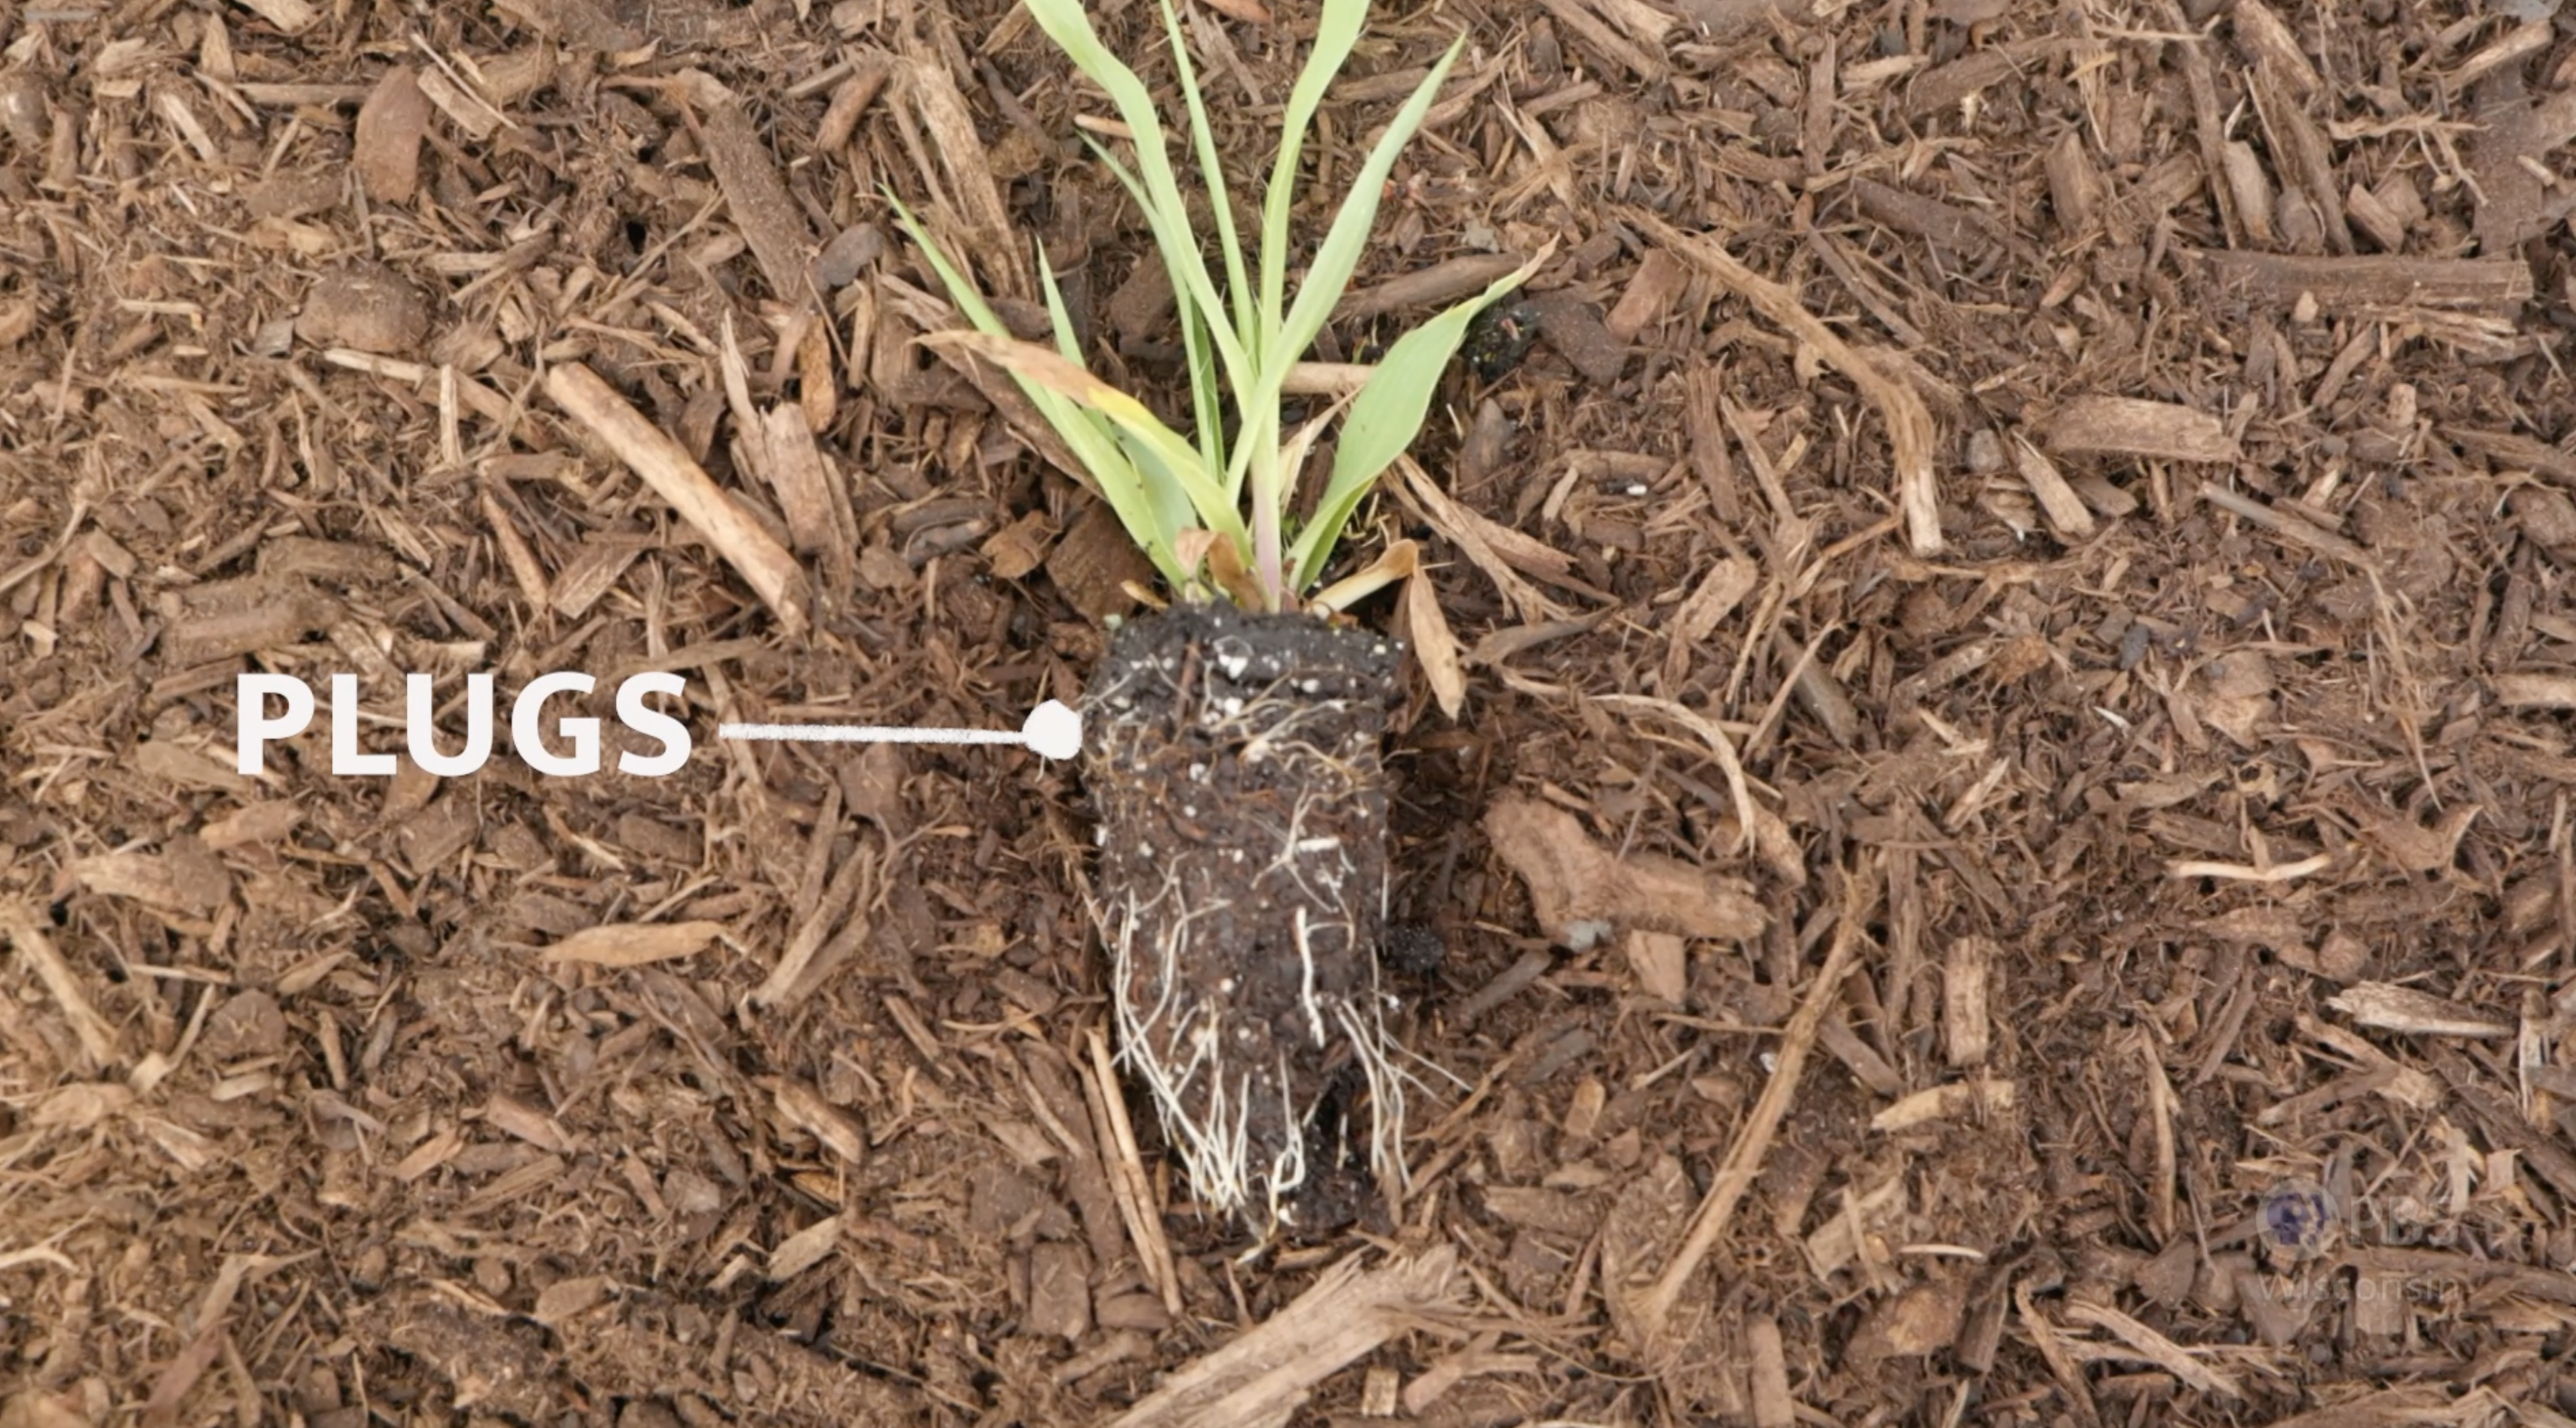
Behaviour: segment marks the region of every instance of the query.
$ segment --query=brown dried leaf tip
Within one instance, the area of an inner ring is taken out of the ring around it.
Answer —
[[[1222,606],[1182,606],[1125,624],[1114,637],[1085,700],[1085,776],[1098,812],[1102,894],[1093,911],[1110,955],[1121,1061],[1148,1088],[1203,1205],[1269,1226],[1299,1221],[1300,1191],[1325,1191],[1341,1166],[1317,1133],[1338,1087],[1365,1080],[1370,1169],[1401,1178],[1402,1076],[1380,1014],[1375,953],[1385,916],[1387,799],[1379,750],[1402,646],[1393,639],[1296,615],[1255,615]]]

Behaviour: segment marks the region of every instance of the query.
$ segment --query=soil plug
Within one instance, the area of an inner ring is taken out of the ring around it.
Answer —
[[[1296,615],[1249,615],[1221,605],[1195,605],[1125,625],[1113,640],[1088,697],[1084,772],[1100,818],[1099,921],[1111,961],[1119,1032],[1127,1065],[1149,1088],[1198,1194],[1217,1208],[1295,1218],[1288,1196],[1330,1167],[1317,1113],[1347,1072],[1363,1078],[1374,1110],[1369,1163],[1392,1164],[1401,1138],[1403,1086],[1378,1009],[1376,953],[1385,918],[1387,797],[1379,754],[1400,646],[1390,639]]]

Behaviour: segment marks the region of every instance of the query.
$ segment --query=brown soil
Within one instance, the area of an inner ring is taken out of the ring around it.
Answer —
[[[882,204],[891,185],[1031,321],[1040,238],[1099,370],[1173,408],[1177,347],[1138,216],[1076,138],[1109,111],[1002,0],[508,0],[488,7],[0,0],[0,1423],[7,1426],[1105,1422],[1192,1366],[1233,1371],[1320,1322],[1343,1334],[1235,1422],[1395,1413],[1423,1423],[2546,1423],[2575,1412],[2576,1018],[2576,622],[2567,160],[2576,39],[2507,7],[2397,3],[1618,0],[1382,7],[1313,147],[1321,194],[1459,28],[1472,46],[1387,196],[1379,243],[1321,358],[1353,358],[1555,241],[1515,312],[1541,335],[1517,367],[1459,379],[1355,542],[1424,541],[1435,599],[1377,597],[1359,618],[1418,647],[1389,723],[1391,913],[1446,945],[1395,980],[1421,1073],[1402,1201],[1316,1243],[1271,1245],[1194,1213],[1144,1100],[1103,1075],[1109,982],[1083,900],[1101,876],[1081,780],[1018,751],[717,743],[723,719],[1013,727],[1042,698],[1077,699],[1140,567],[995,392],[912,340],[951,321]],[[605,771],[556,779],[503,752],[474,776],[336,776],[326,719],[235,773],[235,677],[358,675],[369,751],[401,747],[402,673],[435,673],[449,750],[465,674],[591,673]],[[1312,3],[1209,0],[1187,20],[1241,195],[1253,192]],[[667,778],[620,771],[619,682],[680,673],[696,753]],[[1158,85],[1171,73],[1148,4],[1103,21]]]
[[[1300,613],[1251,616],[1224,605],[1182,605],[1124,624],[1086,689],[1084,769],[1100,847],[1092,898],[1115,1009],[1121,1067],[1150,1097],[1201,1209],[1306,1234],[1348,1223],[1373,1169],[1399,1178],[1405,1068],[1389,1044],[1375,976],[1387,890],[1388,797],[1382,759],[1387,709],[1395,697],[1399,643],[1364,629],[1336,628]]]

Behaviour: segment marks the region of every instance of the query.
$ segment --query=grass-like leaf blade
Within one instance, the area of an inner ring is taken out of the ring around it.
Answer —
[[[1028,14],[1085,76],[1107,93],[1134,138],[1137,190],[1156,244],[1173,276],[1176,292],[1187,292],[1206,311],[1222,314],[1226,306],[1201,256],[1196,233],[1172,169],[1159,116],[1144,82],[1103,45],[1078,0],[1023,0]],[[1223,321],[1212,321],[1208,328],[1231,381],[1238,391],[1250,389],[1254,373],[1250,356]]]
[[[1180,487],[1206,527],[1241,543],[1246,537],[1241,515],[1203,466],[1190,443],[1163,423],[1138,399],[1049,348],[1010,337],[978,331],[937,334],[923,340],[957,346],[1054,395],[1068,399],[1108,419],[1121,434],[1151,456]]]
[[[1352,183],[1306,273],[1297,296],[1282,320],[1276,352],[1266,356],[1261,373],[1262,387],[1249,398],[1249,405],[1265,410],[1277,402],[1287,369],[1312,343],[1352,279],[1374,223],[1383,187],[1403,146],[1420,127],[1440,87],[1465,46],[1463,35],[1441,58],[1388,125]],[[1242,465],[1245,453],[1237,451],[1234,463]]]
[[[1389,349],[1352,403],[1338,438],[1331,474],[1313,516],[1292,545],[1292,589],[1303,591],[1320,578],[1352,514],[1378,477],[1415,440],[1441,378],[1475,314],[1525,281],[1549,254],[1543,254],[1401,337]]]
[[[1180,579],[1183,573],[1173,548],[1190,502],[1167,475],[1142,469],[1130,458],[1106,417],[1014,371],[1012,377],[1090,475],[1090,483],[1109,504],[1121,523],[1167,579]],[[989,338],[1008,340],[1008,329],[975,287],[901,200],[886,194],[898,223],[924,254],[953,301],[977,332]],[[1050,272],[1041,264],[1059,334],[1070,332]]]

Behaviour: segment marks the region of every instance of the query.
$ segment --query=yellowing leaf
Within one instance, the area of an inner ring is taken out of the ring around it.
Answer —
[[[1318,613],[1337,613],[1345,611],[1377,591],[1415,574],[1420,565],[1418,543],[1410,539],[1401,539],[1392,543],[1364,568],[1335,582],[1318,593],[1310,603]]]
[[[925,335],[921,340],[928,345],[958,348],[1051,391],[1094,408],[1120,421],[1137,416],[1149,421],[1153,419],[1141,402],[1051,349],[1004,336],[963,330]]]
[[[1405,608],[1408,633],[1435,696],[1445,715],[1454,721],[1462,712],[1466,690],[1466,679],[1457,644],[1426,573],[1416,570],[1407,581]]]

